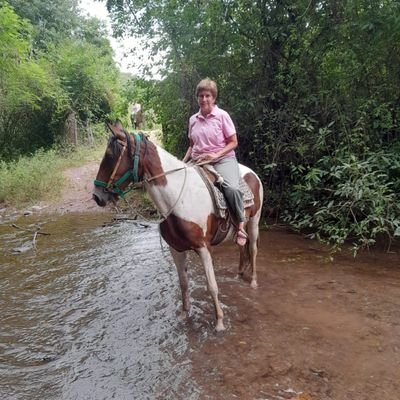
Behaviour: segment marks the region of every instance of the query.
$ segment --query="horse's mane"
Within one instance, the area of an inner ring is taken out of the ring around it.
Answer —
[[[110,149],[113,157],[119,157],[123,146],[122,145],[118,139],[118,137],[114,135],[111,135],[108,142],[108,146]],[[147,152],[148,140],[148,139],[146,135],[143,135],[143,139],[146,147],[145,156]],[[130,139],[131,135],[131,134],[125,131],[123,131]]]

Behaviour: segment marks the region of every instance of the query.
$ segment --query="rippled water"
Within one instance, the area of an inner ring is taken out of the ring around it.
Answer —
[[[145,228],[129,222],[103,227],[105,215],[87,215],[71,214],[42,221],[26,218],[16,223],[25,229],[34,229],[39,225],[51,236],[37,235],[35,249],[31,249],[33,234],[4,225],[0,229],[0,303],[1,315],[0,338],[0,394],[2,399],[151,399],[155,398],[198,399],[199,392],[195,382],[190,380],[189,338],[190,332],[178,322],[176,315],[180,302],[176,273],[166,248],[162,249],[156,224]]]

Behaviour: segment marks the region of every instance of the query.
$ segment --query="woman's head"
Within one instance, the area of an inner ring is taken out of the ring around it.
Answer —
[[[217,86],[215,82],[207,78],[200,81],[196,88],[196,95],[197,99],[200,109],[201,113],[205,116],[209,114],[212,110],[215,104],[216,99],[218,91],[217,90]]]
[[[217,97],[218,93],[217,84],[212,80],[208,78],[205,78],[199,82],[196,88],[195,94],[197,98],[200,92],[205,90],[210,91],[214,98],[215,100]]]

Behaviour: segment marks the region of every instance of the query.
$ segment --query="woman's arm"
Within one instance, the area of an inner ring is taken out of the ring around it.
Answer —
[[[226,146],[222,149],[219,151],[215,153],[209,153],[201,155],[196,161],[200,162],[205,161],[211,161],[216,160],[220,158],[231,151],[232,150],[236,149],[238,145],[237,134],[234,134],[226,138]]]
[[[186,163],[187,162],[191,159],[191,155],[193,146],[193,143],[191,139],[190,140],[189,148],[188,148],[186,153],[183,159],[181,160]]]

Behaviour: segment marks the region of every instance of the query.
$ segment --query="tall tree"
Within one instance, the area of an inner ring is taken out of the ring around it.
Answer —
[[[73,32],[78,29],[82,18],[78,14],[78,0],[55,0],[51,1],[43,0],[8,0],[8,2],[19,16],[29,21],[34,28],[35,32],[34,39],[34,46],[37,48],[44,48],[49,42],[58,40],[61,38],[68,37]]]
[[[109,42],[104,24],[95,19],[86,19],[80,16],[75,1],[62,1],[49,2],[44,0],[31,2],[21,1],[12,1],[14,7],[4,0],[0,0],[0,154],[2,158],[10,159],[24,153],[32,152],[41,147],[48,148],[60,139],[65,122],[71,115],[78,117],[86,126],[89,121],[95,121],[127,108],[119,94],[119,72],[112,57],[113,53]]]
[[[55,77],[51,70],[50,65],[42,61],[32,59],[30,55],[32,25],[18,17],[10,6],[3,2],[0,6],[0,50],[1,55],[0,60],[0,151],[2,158],[10,158],[22,152],[31,150],[34,142],[33,147],[45,146],[51,140],[45,132],[40,132],[40,128],[48,117],[50,109],[57,109],[63,98],[62,93]],[[33,117],[42,114],[41,123]]]

